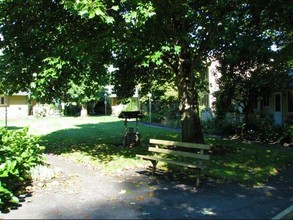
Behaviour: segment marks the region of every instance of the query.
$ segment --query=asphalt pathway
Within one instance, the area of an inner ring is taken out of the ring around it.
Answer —
[[[193,219],[197,218],[202,219],[271,219],[283,210],[293,204],[293,163],[288,167],[282,170],[280,174],[272,178],[266,183],[257,187],[248,187],[233,183],[219,183],[209,179],[204,179],[200,187],[196,189],[189,179],[177,180],[165,174],[159,174],[153,178],[144,166],[135,170],[126,170],[114,176],[101,174],[92,168],[55,155],[46,155],[50,167],[57,177],[46,181],[35,182],[31,189],[32,193],[24,195],[19,207],[7,213],[0,213],[0,219],[118,219]]]

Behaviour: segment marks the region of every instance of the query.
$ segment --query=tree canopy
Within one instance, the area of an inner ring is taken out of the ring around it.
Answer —
[[[222,74],[218,82],[220,87],[216,95],[217,96],[216,107],[218,116],[223,117],[224,113],[233,105],[242,110],[244,114],[246,122],[249,114],[252,113],[257,103],[264,95],[268,95],[275,91],[279,91],[287,86],[289,78],[288,70],[292,69],[292,53],[288,51],[292,46],[292,16],[290,17],[292,7],[285,1],[276,1],[272,2],[262,2],[262,6],[252,1],[249,5],[243,5],[250,10],[237,12],[242,13],[247,17],[251,18],[244,21],[236,21],[229,26],[233,30],[226,33],[218,54],[216,56],[220,64],[218,71]]]
[[[95,88],[110,79],[115,86],[117,94],[123,96],[130,96],[138,82],[146,84],[155,80],[159,83],[165,81],[174,82],[178,91],[182,128],[182,140],[192,142],[204,142],[203,135],[199,118],[199,93],[204,87],[203,79],[210,58],[225,58],[226,63],[232,61],[227,56],[241,55],[240,61],[244,54],[253,55],[256,46],[261,52],[273,43],[279,47],[285,60],[290,56],[290,36],[292,40],[292,8],[290,1],[282,0],[255,1],[249,0],[231,0],[227,1],[201,0],[195,1],[189,0],[143,1],[139,0],[103,1],[46,0],[28,1],[20,0],[8,1],[2,0],[0,4],[1,20],[0,18],[1,46],[3,53],[1,60],[1,72],[2,86],[9,92],[26,89],[32,93],[35,98],[49,100],[55,96],[65,100],[68,95],[68,91],[77,85],[83,85],[86,96],[91,94]],[[111,64],[117,69],[111,74],[107,74],[107,68]],[[246,62],[247,68],[254,68],[256,62]]]
[[[18,92],[20,90],[26,90],[30,92],[34,98],[38,100],[49,101],[53,98],[59,98],[65,100],[70,97],[70,89],[75,86],[83,87],[84,92],[89,95],[98,88],[96,84],[100,84],[105,80],[107,59],[111,53],[107,40],[106,25],[102,22],[91,20],[86,20],[65,10],[64,6],[54,1],[40,0],[38,1],[3,1],[0,3],[1,17],[1,27],[0,31],[2,35],[1,46],[3,55],[1,57],[1,71],[2,85],[8,93]]]

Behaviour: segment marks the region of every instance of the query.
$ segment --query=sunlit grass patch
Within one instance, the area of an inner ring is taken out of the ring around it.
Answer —
[[[60,154],[65,157],[70,158],[79,163],[90,165],[102,172],[107,174],[120,172],[124,170],[132,170],[138,167],[142,166],[142,162],[137,159],[135,155],[140,152],[146,152],[147,147],[143,146],[139,146],[132,148],[124,148],[118,147],[114,145],[108,145],[105,144],[101,145],[97,145],[90,148],[87,146],[82,147],[80,150],[73,150]]]
[[[246,144],[236,140],[230,140],[208,139],[207,142],[211,144],[218,143],[216,144],[222,143],[221,144],[230,146],[233,150],[229,153],[222,155],[212,155],[211,160],[207,165],[206,174],[214,177],[232,181],[250,184],[255,184],[260,183],[267,180],[272,176],[277,174],[279,169],[288,163],[293,161],[293,152],[285,149],[279,146],[270,146],[258,144]]]
[[[139,131],[141,135],[141,146],[129,148],[123,148],[122,142],[125,130],[124,121],[116,117],[104,116],[98,117],[87,117],[83,118],[79,117],[45,118],[10,122],[7,124],[15,129],[25,126],[29,126],[30,133],[41,136],[41,144],[46,146],[46,152],[60,155],[70,158],[76,162],[89,164],[97,169],[101,172],[110,173],[118,172],[124,169],[136,170],[136,168],[152,164],[148,161],[144,161],[134,156],[137,154],[147,154],[148,143],[150,138],[170,140],[180,140],[180,131],[170,130],[170,129],[151,127],[139,123]],[[207,138],[206,143],[212,145],[211,160],[206,163],[207,168],[203,170],[203,174],[210,177],[218,179],[248,184],[256,184],[267,180],[270,176],[278,174],[278,171],[289,162],[293,162],[293,150],[285,150],[284,147],[276,146],[269,146],[262,144],[249,144],[234,140],[227,140],[219,138]],[[160,163],[159,165],[164,169],[170,167],[168,164]],[[136,127],[135,122],[129,122],[129,126]]]

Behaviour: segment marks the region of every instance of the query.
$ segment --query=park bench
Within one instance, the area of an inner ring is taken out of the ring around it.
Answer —
[[[203,160],[209,160],[210,158],[208,151],[210,150],[210,146],[205,144],[200,144],[184,142],[169,141],[167,140],[150,139],[149,143],[155,145],[155,147],[148,147],[148,151],[154,155],[135,155],[138,157],[142,158],[142,159],[151,161],[152,165],[152,174],[154,175],[156,171],[157,162],[161,161],[167,163],[185,167],[196,170],[196,186],[199,186],[200,182],[200,177],[201,171],[204,167]],[[184,148],[185,149],[189,149],[188,153]],[[192,152],[189,150],[192,149]]]

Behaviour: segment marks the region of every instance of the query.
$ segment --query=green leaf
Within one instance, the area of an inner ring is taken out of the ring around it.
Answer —
[[[8,171],[6,170],[2,171],[0,171],[0,177],[8,177],[9,175],[8,176]]]
[[[95,10],[95,14],[98,16],[102,16],[100,15],[104,16],[106,14],[100,9],[102,8],[97,8]]]
[[[9,194],[10,193],[9,190],[8,190],[4,187],[1,185],[1,180],[0,182],[0,195],[3,194]]]
[[[164,51],[170,51],[171,48],[168,46],[163,46],[162,49]]]
[[[181,46],[176,45],[174,48],[175,54],[179,54],[181,50]]]
[[[18,204],[19,203],[19,199],[17,197],[13,196],[10,201],[12,203]]]
[[[107,16],[106,19],[106,23],[111,24],[115,22],[113,21],[115,21],[113,17],[109,16]]]
[[[119,10],[119,6],[117,4],[116,6],[112,6],[112,10],[117,11]]]
[[[96,13],[95,15],[95,11],[91,11],[89,14],[89,18],[91,19],[95,17]]]
[[[79,12],[78,14],[81,16],[84,16],[88,14],[88,10],[85,9],[80,11]]]
[[[32,87],[30,88],[36,88],[36,83],[35,82],[31,82],[30,86]]]

